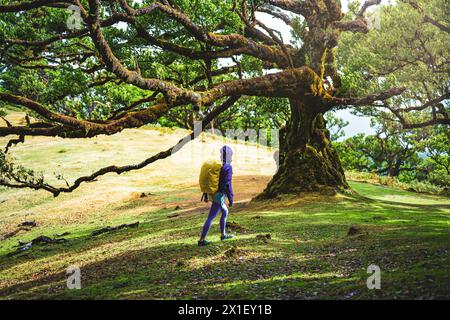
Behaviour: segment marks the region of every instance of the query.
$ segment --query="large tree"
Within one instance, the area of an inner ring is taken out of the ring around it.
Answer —
[[[37,121],[27,121],[26,125],[0,127],[0,136],[17,135],[20,139],[12,139],[8,146],[23,141],[26,136],[57,136],[65,138],[88,138],[103,134],[115,134],[127,128],[135,128],[155,122],[178,109],[205,114],[202,121],[203,128],[243,97],[286,98],[290,104],[290,117],[281,137],[279,169],[261,196],[266,198],[285,193],[320,190],[324,188],[340,189],[348,187],[337,153],[332,145],[323,114],[332,110],[365,106],[387,106],[407,127],[449,123],[448,110],[441,106],[449,93],[436,97],[433,93],[423,101],[407,96],[407,103],[392,106],[387,99],[406,93],[406,88],[391,81],[383,81],[386,75],[376,75],[379,87],[361,92],[346,84],[348,74],[336,63],[335,52],[341,33],[369,33],[368,24],[364,16],[368,8],[380,4],[381,0],[367,0],[354,12],[344,15],[339,0],[286,0],[246,1],[205,0],[199,1],[177,0],[146,1],[108,0],[32,0],[16,2],[0,1],[1,45],[1,67],[5,75],[1,81],[0,101],[24,107]],[[108,172],[120,173],[141,168],[171,155],[175,146],[137,164],[121,167],[109,166],[63,187],[49,185],[41,178],[8,161],[3,154],[1,184],[9,187],[43,189],[57,195],[75,190],[84,182],[93,180]],[[281,34],[257,19],[257,12],[268,14],[292,27],[296,42],[291,44],[285,43]],[[424,10],[421,2],[411,2],[406,5],[437,33],[448,35],[448,28],[431,12]],[[68,16],[66,8],[71,5],[77,7],[82,20],[81,29],[67,30],[66,23]],[[429,111],[431,115],[415,124],[408,121],[404,114]],[[234,61],[231,66],[223,66],[224,59]],[[198,131],[189,136],[195,138]]]

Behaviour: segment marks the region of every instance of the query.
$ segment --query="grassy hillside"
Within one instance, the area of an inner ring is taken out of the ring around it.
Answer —
[[[237,239],[220,243],[217,222],[213,225],[209,238],[215,242],[212,246],[201,248],[196,246],[199,232],[208,210],[208,205],[201,202],[196,180],[201,162],[210,157],[217,157],[217,151],[223,142],[207,136],[202,140],[194,142],[174,156],[140,171],[119,176],[109,175],[94,183],[86,184],[71,194],[65,194],[55,199],[45,192],[0,189],[0,236],[17,229],[18,224],[27,220],[36,220],[37,226],[0,242],[0,299],[24,298],[161,299],[201,298],[290,299],[344,298],[349,299],[374,298],[450,298],[450,199],[414,193],[363,183],[350,183],[356,194],[332,196],[309,194],[298,197],[285,197],[276,201],[254,203],[249,200],[262,190],[275,169],[271,150],[232,143],[236,153],[234,165],[236,204],[230,211],[229,226]],[[136,162],[174,143],[186,132],[179,130],[173,131],[148,129],[128,130],[119,135],[85,140],[64,141],[60,139],[36,138],[14,148],[13,154],[22,164],[44,172],[50,180],[55,173],[64,173],[68,181],[106,165]],[[12,257],[6,255],[15,250],[19,240],[28,241],[40,235],[51,236],[69,231],[66,243],[34,246],[31,250]],[[366,288],[367,267],[372,264],[380,265],[382,290],[371,291]],[[82,290],[67,290],[65,268],[74,265],[81,268]],[[125,229],[92,237],[91,232],[99,228],[140,221],[139,228]],[[355,235],[346,234],[350,227],[355,227]]]

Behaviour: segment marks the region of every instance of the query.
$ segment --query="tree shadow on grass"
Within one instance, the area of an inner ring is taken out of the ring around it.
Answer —
[[[277,299],[318,298],[355,298],[361,294],[367,297],[377,297],[363,292],[361,279],[368,265],[377,262],[386,270],[406,270],[415,264],[430,261],[435,264],[430,273],[439,272],[447,268],[441,257],[448,255],[449,243],[448,217],[440,214],[447,208],[439,207],[424,211],[422,206],[400,204],[375,200],[356,208],[353,202],[336,202],[331,210],[325,202],[294,208],[263,208],[230,216],[230,220],[247,227],[246,231],[238,232],[238,240],[199,249],[194,242],[204,217],[199,216],[194,219],[183,215],[174,219],[168,218],[166,212],[149,213],[150,218],[137,229],[127,229],[93,238],[86,233],[72,239],[67,244],[51,246],[51,251],[37,250],[28,256],[16,257],[1,263],[1,269],[6,270],[24,262],[42,260],[62,253],[69,255],[91,250],[103,245],[133,241],[153,241],[151,246],[117,253],[113,256],[85,264],[81,260],[82,290],[67,290],[65,270],[42,273],[27,281],[3,287],[0,291],[0,297],[29,298],[88,298],[92,299],[147,298],[171,299],[186,298],[241,298],[256,299],[273,298]],[[347,237],[349,225],[370,226],[367,233],[357,237]],[[226,257],[225,253],[235,245],[243,250],[242,256]],[[272,233],[272,239],[267,243],[255,240],[255,234]],[[449,296],[449,290],[442,289],[438,292],[427,286],[428,291],[440,296]],[[449,279],[439,276],[439,283],[450,287]],[[408,288],[404,297],[417,297]],[[390,280],[397,286],[403,287],[394,277]],[[381,296],[393,296],[388,291]]]
[[[318,281],[335,278],[322,273],[313,261],[304,260],[300,263],[287,257],[246,257],[247,253],[242,253],[244,259],[238,255],[229,257],[225,253],[230,247],[213,247],[190,250],[189,246],[178,244],[169,244],[147,249],[132,251],[122,255],[82,266],[81,270],[83,290],[71,290],[65,289],[66,273],[62,271],[33,280],[11,286],[0,291],[0,296],[6,297],[10,295],[21,298],[59,298],[80,299],[84,298],[95,299],[144,298],[166,299],[189,298],[256,298],[283,297],[279,291],[265,286],[258,288],[259,283],[277,283],[272,278],[278,279],[291,277],[300,282],[298,286],[307,286]],[[193,259],[208,259],[213,259],[205,265],[196,266],[191,264]],[[301,273],[310,275],[302,280]],[[240,289],[248,287],[244,292]],[[245,241],[239,244],[245,246]]]
[[[374,246],[371,251],[358,253],[347,250],[346,246],[334,245],[334,254],[330,254],[332,247],[319,247],[317,251],[308,253],[301,260],[290,255],[275,255],[268,252],[267,256],[252,256],[252,248],[271,244],[262,244],[252,239],[244,239],[236,242],[244,250],[232,257],[226,254],[232,246],[228,244],[195,249],[192,245],[173,243],[163,244],[150,248],[131,251],[114,257],[81,266],[82,290],[66,290],[66,276],[64,270],[33,280],[10,286],[0,291],[0,296],[20,298],[85,299],[240,299],[295,299],[340,298],[354,299],[362,296],[366,298],[376,298],[380,295],[370,293],[365,286],[366,273],[365,268],[385,250]],[[421,255],[414,259],[409,259],[392,266],[384,262],[382,271],[402,269],[407,270],[412,261],[420,261]],[[408,291],[416,283],[416,279],[403,284],[392,277],[387,277],[396,287],[407,288],[405,297],[415,297],[413,292]],[[408,257],[413,252],[414,248],[407,249],[399,244],[390,245],[390,250],[397,255]],[[440,286],[435,296],[450,295]],[[387,288],[381,297],[391,297],[394,293]],[[203,264],[195,264],[198,259],[204,260]],[[429,293],[433,293],[433,287],[426,288]],[[276,251],[273,247],[268,251]],[[439,279],[445,282],[445,277]],[[394,255],[391,260],[398,258]]]
[[[172,219],[172,227],[167,226],[168,214],[173,211],[161,210],[133,218],[130,222],[141,221],[138,228],[123,229],[107,233],[97,236],[92,236],[91,233],[106,226],[96,226],[78,233],[67,236],[67,242],[57,244],[41,245],[37,245],[28,251],[12,256],[4,255],[0,257],[0,269],[5,270],[27,261],[45,259],[55,255],[76,253],[83,251],[87,251],[106,244],[113,243],[118,243],[124,241],[128,241],[132,239],[147,238],[153,234],[157,237],[163,239],[168,235],[173,234],[189,236],[188,232],[176,228],[181,225],[182,221],[178,222]],[[30,241],[35,236],[28,236],[26,239]],[[13,252],[17,247],[13,246],[10,252]]]

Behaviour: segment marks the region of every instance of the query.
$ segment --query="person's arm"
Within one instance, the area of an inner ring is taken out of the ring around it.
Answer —
[[[230,165],[228,166],[227,167],[225,173],[225,188],[226,194],[229,201],[229,205],[232,206],[233,204],[233,198],[234,196],[232,186],[232,177],[233,173],[232,166]]]

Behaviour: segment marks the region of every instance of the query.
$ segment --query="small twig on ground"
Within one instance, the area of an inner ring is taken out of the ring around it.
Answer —
[[[2,241],[10,238],[14,236],[20,232],[20,231],[24,230],[28,231],[29,229],[20,228],[18,229],[17,229],[2,236],[0,236],[0,241]]]
[[[13,256],[30,249],[34,246],[32,245],[41,244],[54,244],[66,242],[67,240],[63,238],[52,238],[45,236],[39,236],[31,241],[26,243],[19,241],[19,246],[16,251],[9,253],[8,256]]]
[[[122,229],[127,228],[135,228],[139,226],[139,222],[135,222],[137,223],[127,224],[123,224],[118,226],[112,227],[109,226],[92,232],[91,235],[92,236],[96,236],[105,233]]]
[[[20,224],[19,224],[17,229],[2,236],[0,236],[0,241],[2,241],[10,238],[16,235],[21,231],[30,231],[31,229],[32,228],[37,226],[36,222],[34,221],[26,221]]]
[[[36,227],[37,225],[36,221],[34,220],[32,221],[25,221],[18,225],[18,227]]]

